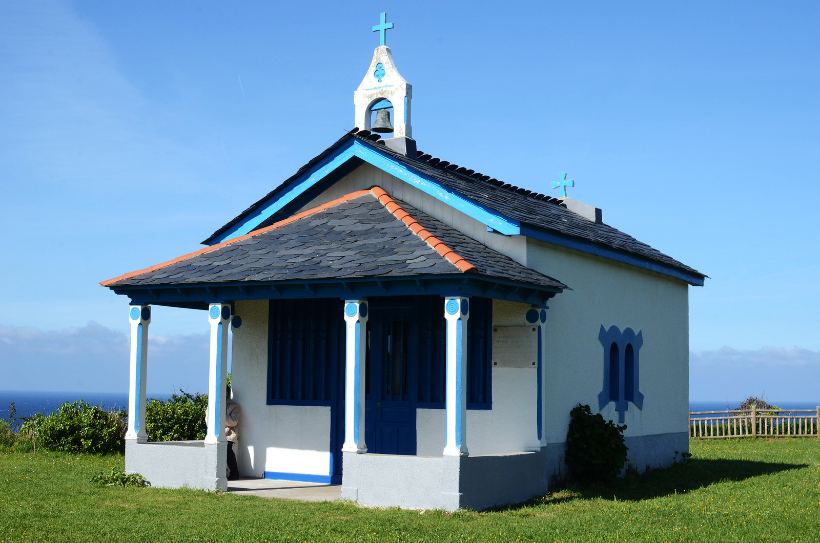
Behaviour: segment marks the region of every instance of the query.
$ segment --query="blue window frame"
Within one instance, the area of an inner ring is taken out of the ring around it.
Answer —
[[[599,394],[599,409],[602,409],[611,402],[615,404],[615,408],[618,414],[619,422],[623,423],[630,403],[642,410],[643,400],[643,395],[640,391],[639,380],[639,352],[643,342],[642,331],[635,333],[633,329],[627,327],[622,331],[614,325],[606,329],[601,325],[599,332],[599,340],[602,345],[604,355],[603,366],[604,370],[602,390]]]

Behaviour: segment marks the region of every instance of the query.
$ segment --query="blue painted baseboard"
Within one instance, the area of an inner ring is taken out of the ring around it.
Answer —
[[[264,471],[264,479],[283,480],[302,482],[307,482],[327,484],[331,484],[331,476],[329,475],[307,474],[282,472],[276,472]]]

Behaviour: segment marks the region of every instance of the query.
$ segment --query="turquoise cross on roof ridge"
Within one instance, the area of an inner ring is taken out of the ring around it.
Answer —
[[[386,31],[394,28],[394,24],[392,22],[388,23],[386,20],[386,12],[380,12],[380,24],[372,26],[372,32],[380,32],[380,45],[382,46],[386,45]]]
[[[567,173],[564,173],[562,179],[558,181],[553,181],[552,186],[553,189],[559,189],[559,197],[567,197],[567,187],[575,187],[575,180],[567,180]]]

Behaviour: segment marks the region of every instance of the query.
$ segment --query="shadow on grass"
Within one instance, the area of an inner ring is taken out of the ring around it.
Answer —
[[[648,471],[642,474],[629,474],[611,485],[577,486],[572,485],[557,487],[554,492],[540,499],[538,503],[550,504],[561,503],[578,499],[598,498],[625,501],[636,501],[689,492],[723,481],[740,481],[759,476],[810,467],[806,464],[775,463],[729,459],[691,459],[684,463],[677,464],[668,468]]]

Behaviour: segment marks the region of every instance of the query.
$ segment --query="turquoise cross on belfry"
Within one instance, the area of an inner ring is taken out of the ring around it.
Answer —
[[[575,180],[567,180],[567,173],[564,172],[563,179],[557,181],[553,181],[552,186],[553,189],[559,189],[559,197],[567,197],[567,187],[575,187]]]
[[[372,32],[380,32],[380,45],[382,46],[386,45],[386,34],[387,30],[394,28],[394,24],[386,22],[386,12],[380,12],[380,24],[372,26]]]

